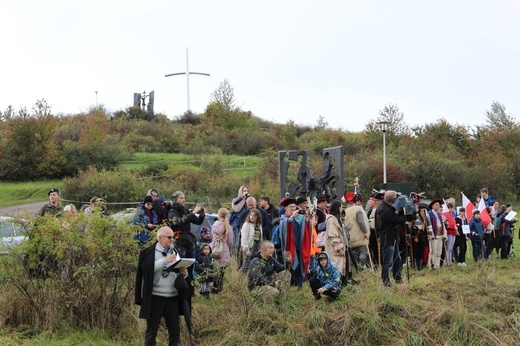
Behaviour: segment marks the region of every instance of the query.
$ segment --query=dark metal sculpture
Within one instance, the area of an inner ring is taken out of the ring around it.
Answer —
[[[327,148],[323,150],[323,161],[322,176],[318,179],[314,177],[310,168],[307,164],[307,152],[301,150],[279,151],[279,161],[280,193],[280,198],[282,198],[288,193],[290,197],[308,197],[312,200],[319,195],[323,194],[332,199],[335,199],[342,195],[344,185],[343,164],[343,147],[339,146],[332,148]],[[289,168],[291,164],[298,165],[296,180],[289,176]]]

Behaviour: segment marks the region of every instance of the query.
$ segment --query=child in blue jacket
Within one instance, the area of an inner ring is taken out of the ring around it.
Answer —
[[[336,300],[339,296],[341,292],[341,275],[337,267],[331,263],[329,263],[329,255],[324,251],[319,253],[317,257],[318,264],[315,276],[309,279],[309,283],[311,287],[314,296],[316,300],[320,300],[322,295],[328,296],[330,300]]]

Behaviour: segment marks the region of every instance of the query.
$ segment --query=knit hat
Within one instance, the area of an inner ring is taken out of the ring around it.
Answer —
[[[205,226],[202,226],[200,229],[200,236],[202,237],[206,234],[210,234],[211,232],[209,228]]]
[[[177,191],[173,193],[172,198],[172,202],[176,202],[180,196],[184,195],[184,193],[180,191]]]
[[[143,201],[143,204],[149,203],[153,203],[153,198],[149,195],[145,197]]]

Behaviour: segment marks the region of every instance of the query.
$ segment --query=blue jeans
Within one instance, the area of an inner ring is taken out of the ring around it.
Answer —
[[[392,272],[395,282],[401,282],[402,280],[401,276],[402,264],[401,257],[399,251],[399,247],[394,244],[392,245],[387,245],[383,247],[383,260],[381,276],[384,285],[389,287],[391,285],[389,277],[389,271],[392,267]]]
[[[485,242],[481,240],[472,240],[473,254],[474,260],[476,263],[479,259],[481,255],[483,259],[488,259],[488,255],[486,249]]]

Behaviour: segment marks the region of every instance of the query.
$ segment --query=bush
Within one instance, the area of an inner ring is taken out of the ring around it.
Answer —
[[[88,170],[81,172],[74,178],[67,178],[63,180],[63,197],[69,200],[84,202],[90,201],[91,197],[98,196],[106,198],[109,203],[129,202],[133,202],[137,203],[144,195],[149,188],[150,184],[146,181],[138,178],[134,173],[123,171],[99,171],[91,166]]]
[[[135,265],[137,261],[138,248],[131,239],[132,231],[126,226],[95,214],[89,218],[82,213],[77,219],[46,217],[36,218],[34,227],[28,233],[28,239],[15,251],[11,251],[9,256],[1,259],[1,266],[5,276],[6,283],[10,288],[10,302],[3,301],[1,305],[7,323],[12,326],[26,325],[45,330],[84,329],[95,328],[117,330],[122,324],[132,320],[129,316],[132,312]]]

